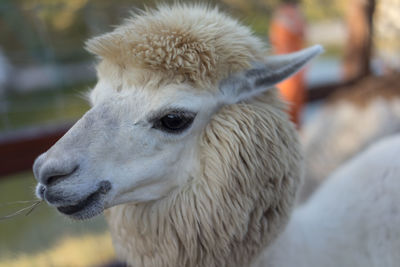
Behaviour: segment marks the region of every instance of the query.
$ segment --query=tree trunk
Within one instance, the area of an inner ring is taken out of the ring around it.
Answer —
[[[344,66],[344,71],[343,75],[345,80],[358,79],[366,76],[371,73],[370,66],[370,62],[372,46],[372,32],[373,14],[375,7],[375,0],[351,0],[348,5],[346,17],[348,29],[348,37],[345,51]]]

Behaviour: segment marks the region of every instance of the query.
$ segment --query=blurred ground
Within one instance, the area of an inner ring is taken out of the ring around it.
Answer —
[[[0,267],[18,266],[94,266],[109,260],[114,257],[110,237],[106,229],[106,224],[104,218],[100,216],[90,220],[82,222],[75,222],[57,213],[56,210],[51,208],[45,204],[41,204],[34,211],[27,216],[22,215],[6,220],[0,221]],[[31,172],[28,172],[19,174],[0,180],[0,217],[13,212],[25,206],[27,204],[10,205],[6,204],[17,201],[34,199],[34,189],[36,182]]]
[[[13,257],[6,258],[0,261],[0,267],[35,267],[58,266],[72,266],[76,267],[93,266],[99,266],[113,259],[114,255],[109,233],[103,233],[101,234],[87,234],[77,237],[65,237],[57,242],[52,248],[43,250],[37,253],[28,254],[26,253]]]

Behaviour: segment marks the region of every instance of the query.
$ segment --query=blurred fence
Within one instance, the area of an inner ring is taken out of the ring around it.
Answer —
[[[57,125],[45,127],[35,127],[35,128],[19,130],[0,135],[0,178],[8,174],[25,170],[31,168],[34,160],[37,156],[45,151],[50,147],[70,128],[71,124],[65,124],[63,125]]]

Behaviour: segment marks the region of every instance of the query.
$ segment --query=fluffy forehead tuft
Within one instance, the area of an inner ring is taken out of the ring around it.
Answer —
[[[133,68],[146,71],[150,70],[158,75],[171,79],[185,80],[197,84],[206,85],[215,84],[220,80],[232,73],[249,67],[252,62],[261,60],[265,54],[265,49],[261,41],[253,35],[250,29],[240,24],[235,20],[223,14],[216,8],[212,9],[199,5],[194,6],[184,5],[175,5],[170,7],[166,6],[161,6],[153,10],[142,11],[134,15],[123,24],[112,32],[90,39],[86,44],[87,49],[104,60],[117,65],[123,69]]]

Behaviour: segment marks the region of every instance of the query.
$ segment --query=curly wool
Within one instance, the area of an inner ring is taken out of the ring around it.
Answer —
[[[86,44],[87,50],[123,68],[134,68],[138,70],[150,71],[165,79],[175,79],[184,80],[196,84],[200,88],[206,89],[231,73],[250,67],[250,62],[262,60],[266,52],[261,41],[252,35],[250,30],[220,12],[216,8],[212,9],[199,6],[176,5],[171,7],[167,6],[162,6],[155,10],[144,11],[135,15],[112,32],[90,39]]]

